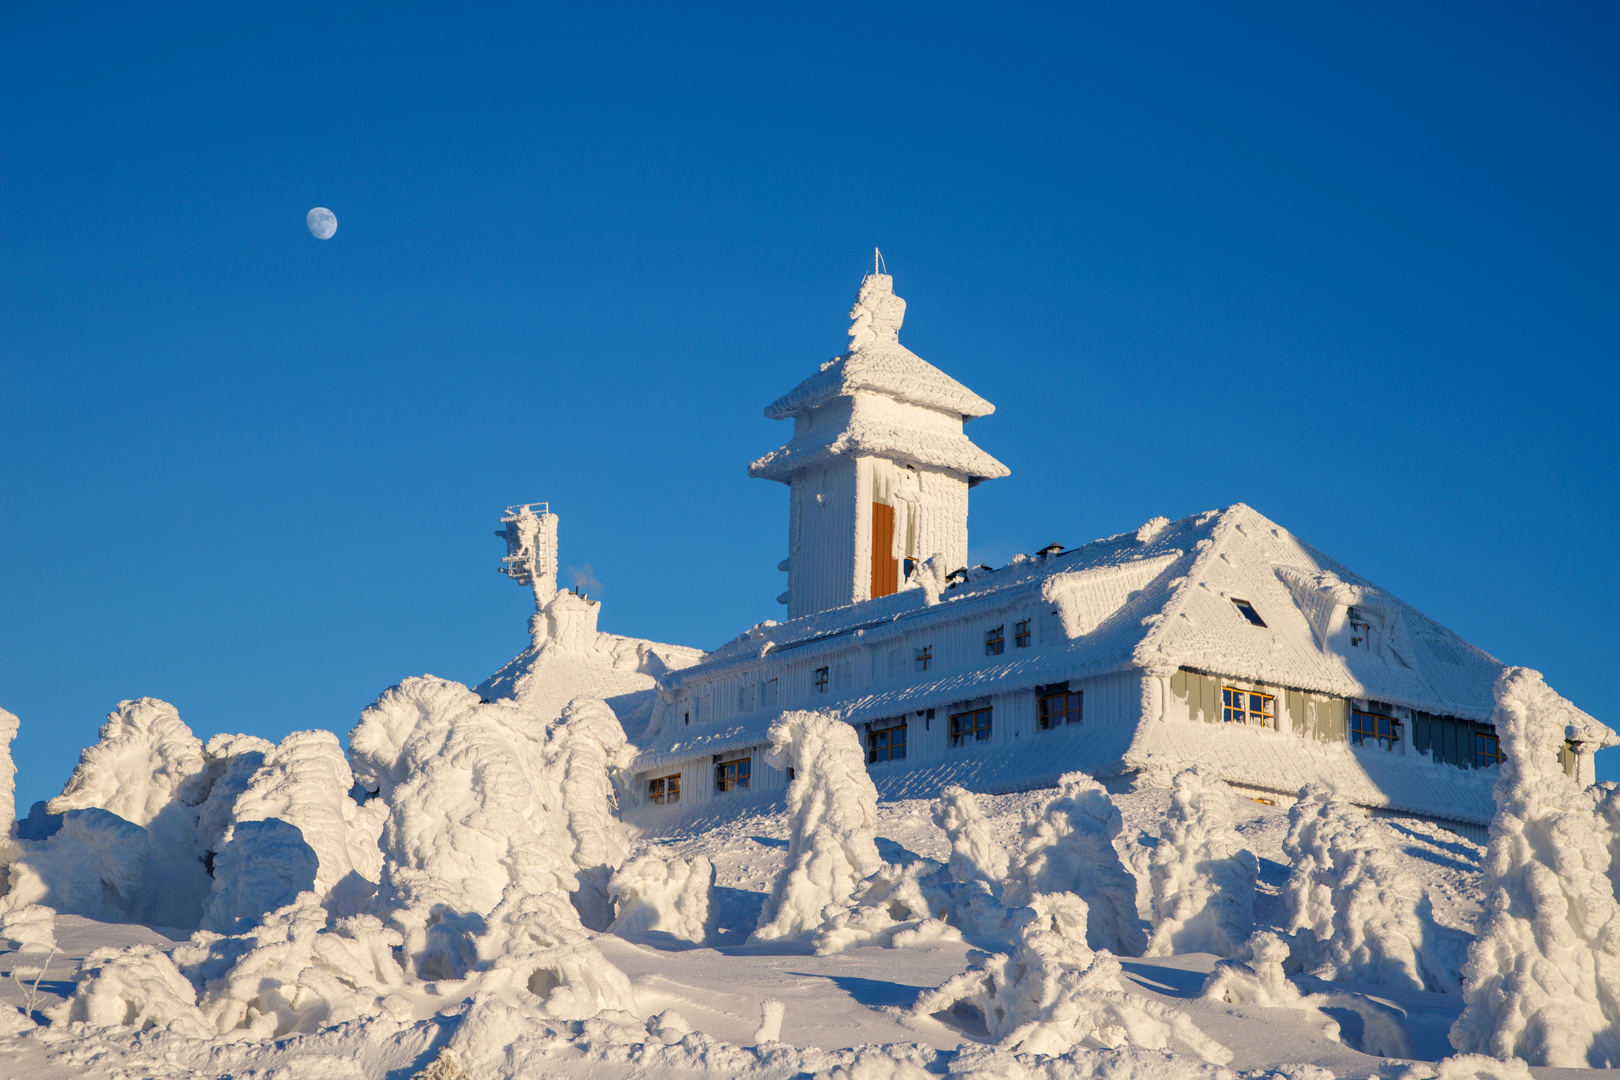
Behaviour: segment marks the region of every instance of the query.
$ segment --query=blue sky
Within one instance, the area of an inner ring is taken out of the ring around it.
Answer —
[[[1615,724],[1617,462],[1619,17],[1611,5],[821,5],[554,7],[5,5],[0,20],[0,703],[20,715],[18,804],[52,796],[120,698],[170,699],[198,733],[347,729],[382,688],[422,671],[476,683],[523,647],[528,596],[498,575],[497,517],[507,503],[545,499],[562,515],[562,564],[593,570],[605,629],[708,647],[781,610],[786,491],[744,470],[787,437],[760,409],[842,348],[852,293],[878,244],[909,307],[903,341],[999,406],[969,432],[1014,473],[974,491],[972,554],[989,563],[1243,500],[1506,661],[1540,668],[1563,694]],[[339,216],[335,239],[312,240],[302,219],[317,204]]]

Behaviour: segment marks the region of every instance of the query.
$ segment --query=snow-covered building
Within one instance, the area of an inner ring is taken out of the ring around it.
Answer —
[[[968,567],[967,519],[970,489],[1009,470],[966,437],[964,425],[993,411],[991,404],[898,343],[905,307],[886,273],[866,276],[853,311],[849,348],[765,409],[768,417],[793,420],[792,439],[751,466],[751,474],[789,487],[787,621],[761,623],[695,663],[685,654],[660,675],[650,722],[630,735],[639,748],[621,802],[632,818],[779,798],[788,777],[764,762],[767,729],[785,709],[835,708],[862,736],[871,776],[885,798],[931,796],[950,783],[990,793],[1051,785],[1063,773],[1079,769],[1111,782],[1203,762],[1252,798],[1286,802],[1308,781],[1326,781],[1362,807],[1426,816],[1475,833],[1490,821],[1500,748],[1490,721],[1500,662],[1242,503],[1175,522],[1158,517],[1135,530],[1065,551],[1055,546],[996,570]],[[1617,741],[1614,732],[1588,717],[1567,733],[1565,768],[1591,782],[1593,751]]]

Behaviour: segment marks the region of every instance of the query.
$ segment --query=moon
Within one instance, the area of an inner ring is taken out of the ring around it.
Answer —
[[[330,239],[336,232],[338,224],[336,216],[328,209],[324,207],[315,207],[309,211],[306,217],[306,223],[311,234],[316,238],[322,240]]]

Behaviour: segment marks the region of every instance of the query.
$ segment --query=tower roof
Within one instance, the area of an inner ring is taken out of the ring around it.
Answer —
[[[847,352],[824,363],[818,371],[764,409],[765,417],[783,420],[863,389],[905,402],[958,415],[965,420],[994,413],[994,406],[899,343],[898,336],[907,303],[893,292],[893,276],[875,272],[864,277],[856,303],[851,311],[850,344]]]

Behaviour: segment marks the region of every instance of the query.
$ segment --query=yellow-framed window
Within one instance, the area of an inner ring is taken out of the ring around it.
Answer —
[[[1223,686],[1223,718],[1224,722],[1254,725],[1276,729],[1275,696],[1257,691]]]

